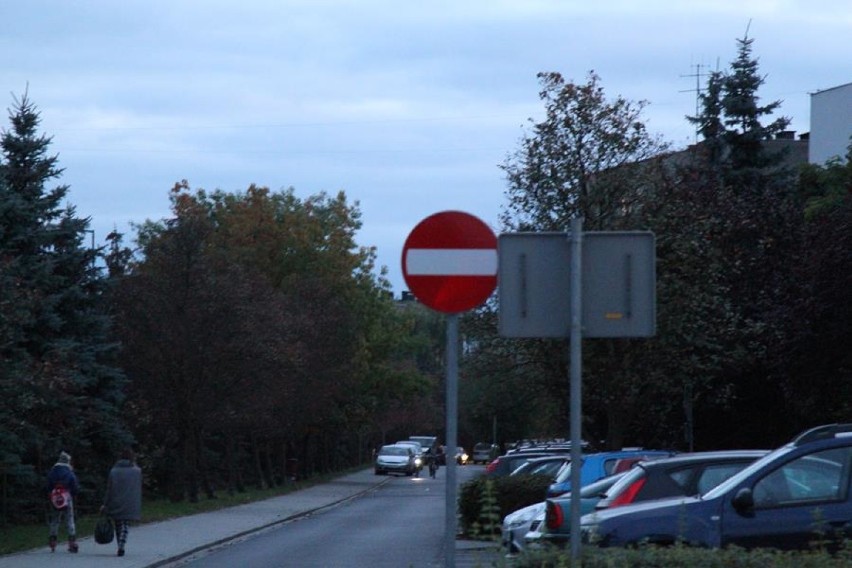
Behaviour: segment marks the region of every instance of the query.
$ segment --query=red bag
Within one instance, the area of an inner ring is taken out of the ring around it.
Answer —
[[[70,501],[70,493],[65,487],[58,483],[51,492],[50,495],[50,499],[51,503],[55,509],[59,510],[67,508]]]

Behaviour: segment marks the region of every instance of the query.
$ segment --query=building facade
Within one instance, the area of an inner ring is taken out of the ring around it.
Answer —
[[[835,156],[844,160],[851,142],[852,130],[852,82],[817,92],[811,94],[810,115],[810,126],[808,160],[811,164],[823,164]]]

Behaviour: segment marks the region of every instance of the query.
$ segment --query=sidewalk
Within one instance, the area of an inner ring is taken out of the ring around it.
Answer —
[[[100,566],[120,566],[124,568],[152,568],[166,565],[201,550],[340,503],[358,496],[389,481],[388,477],[374,475],[371,468],[268,500],[166,521],[132,526],[129,532],[126,555],[120,558],[116,556],[116,542],[98,546],[91,537],[79,540],[80,552],[76,554],[68,553],[62,541],[52,555],[47,546],[17,554],[0,556],[0,568],[38,568],[55,565],[71,568],[96,568]],[[489,544],[466,541],[456,541],[456,567],[468,566],[467,556],[479,558],[475,565],[489,565],[481,562],[483,554],[488,555]]]

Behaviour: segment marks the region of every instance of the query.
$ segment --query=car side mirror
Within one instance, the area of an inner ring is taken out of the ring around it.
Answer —
[[[738,512],[743,513],[752,510],[754,507],[754,497],[751,489],[745,487],[738,490],[732,501],[732,505]]]

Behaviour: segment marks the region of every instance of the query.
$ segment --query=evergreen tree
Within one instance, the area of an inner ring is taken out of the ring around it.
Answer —
[[[96,252],[85,245],[90,220],[78,217],[72,205],[61,206],[70,188],[63,184],[47,190],[46,184],[62,175],[57,156],[47,155],[51,139],[38,133],[40,116],[32,102],[24,94],[9,111],[11,129],[3,130],[0,145],[2,150],[0,200],[0,264],[3,301],[0,305],[0,356],[3,362],[0,381],[0,431],[4,432],[0,460],[15,466],[20,475],[10,481],[12,488],[41,483],[40,477],[62,449],[69,451],[80,462],[93,467],[81,473],[84,481],[89,474],[99,480],[116,447],[129,439],[116,415],[123,384],[122,373],[111,364],[117,346],[109,341],[109,321],[101,309],[103,282],[95,265]],[[4,509],[25,514],[41,508],[40,500]],[[39,496],[38,491],[10,491],[11,495]]]
[[[784,396],[771,374],[769,356],[774,346],[783,341],[784,327],[779,325],[779,309],[791,293],[793,269],[799,258],[803,227],[803,203],[795,189],[796,169],[786,162],[786,153],[772,142],[790,123],[787,117],[771,118],[780,108],[780,100],[761,105],[758,91],[766,79],[759,74],[758,60],[752,55],[753,38],[738,39],[738,52],[728,71],[711,74],[702,102],[701,115],[687,118],[697,126],[704,138],[694,151],[695,159],[683,173],[683,179],[689,180],[690,198],[696,210],[709,220],[704,238],[716,251],[723,265],[720,285],[726,291],[737,326],[728,350],[727,368],[717,379],[716,391],[731,393],[726,406],[739,417],[752,416],[755,421],[753,430],[758,436],[774,427],[771,416],[777,411],[778,424],[783,421]],[[743,430],[739,421],[737,431]]]

